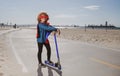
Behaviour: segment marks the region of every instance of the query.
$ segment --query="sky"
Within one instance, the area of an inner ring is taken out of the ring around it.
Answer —
[[[49,22],[50,22],[51,25],[72,25],[74,24],[82,26],[90,24],[105,24],[105,21],[108,21],[108,24],[113,24],[116,26],[120,27],[120,0],[0,0],[0,23],[17,24],[37,24],[37,17],[40,12],[47,12],[50,18]]]

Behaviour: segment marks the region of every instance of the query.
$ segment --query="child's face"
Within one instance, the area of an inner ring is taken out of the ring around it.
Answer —
[[[47,17],[43,14],[42,16],[41,14],[41,23],[45,23],[47,21]]]

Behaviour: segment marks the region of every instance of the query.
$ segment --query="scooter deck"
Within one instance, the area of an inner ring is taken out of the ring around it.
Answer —
[[[55,64],[51,65],[47,63],[45,63],[45,66],[54,70],[59,73],[62,73],[62,70],[60,69],[57,68],[59,67],[55,67]]]

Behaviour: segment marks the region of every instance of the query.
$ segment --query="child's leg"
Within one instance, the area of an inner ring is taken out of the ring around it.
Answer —
[[[38,60],[40,65],[42,63],[42,59],[41,58],[43,57],[41,57],[43,45],[43,43],[38,43]]]
[[[47,60],[50,61],[51,55],[51,48],[49,43],[44,43],[45,46],[47,50]]]

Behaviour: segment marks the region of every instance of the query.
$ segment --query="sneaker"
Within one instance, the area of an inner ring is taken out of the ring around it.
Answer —
[[[44,68],[46,67],[45,64],[41,63],[37,65]]]
[[[55,64],[51,61],[47,61],[51,64]]]

